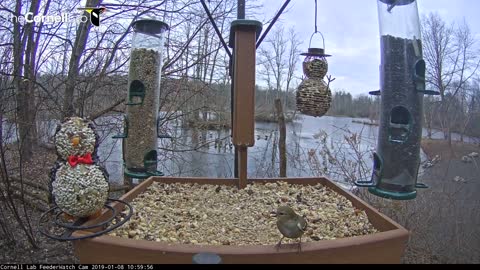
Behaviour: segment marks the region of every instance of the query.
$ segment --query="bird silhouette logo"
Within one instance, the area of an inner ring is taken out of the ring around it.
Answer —
[[[80,10],[84,10],[90,14],[90,21],[93,25],[97,27],[100,26],[100,20],[101,22],[100,15],[106,12],[107,8],[103,6],[101,7],[93,7],[77,8]]]

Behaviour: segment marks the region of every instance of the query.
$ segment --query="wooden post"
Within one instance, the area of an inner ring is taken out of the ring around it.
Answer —
[[[280,177],[286,177],[287,171],[286,144],[286,128],[285,119],[283,111],[282,104],[280,99],[276,99],[275,101],[275,105],[277,113],[278,119],[279,129],[280,133],[279,144],[280,170]]]
[[[237,20],[232,22],[230,34],[230,46],[234,48],[233,61],[233,85],[234,89],[233,102],[233,123],[232,127],[233,131],[232,141],[238,150],[238,188],[244,188],[247,184],[247,165],[248,155],[247,157],[248,147],[254,146],[255,141],[254,137],[255,119],[255,76],[256,54],[256,41],[262,27],[261,23],[257,21],[245,20]]]

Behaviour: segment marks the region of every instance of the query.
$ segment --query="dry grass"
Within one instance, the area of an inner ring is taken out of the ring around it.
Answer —
[[[460,158],[471,153],[475,151],[478,152],[480,151],[480,146],[478,145],[466,143],[458,142],[452,142],[452,149],[448,145],[448,141],[443,140],[422,139],[422,148],[427,155],[429,159],[433,159],[436,155],[440,155],[444,159],[449,159]]]
[[[474,163],[470,164],[465,164],[460,161],[461,157],[478,150],[478,145],[455,142],[451,150],[446,141],[436,140],[424,140],[421,145],[428,157],[441,156],[441,161],[435,166],[427,170],[419,181],[425,182],[431,187],[427,190],[419,192],[416,199],[409,201],[394,201],[376,197],[370,194],[366,190],[362,190],[360,194],[362,198],[380,211],[398,222],[412,233],[403,259],[403,263],[480,263],[480,232],[479,228],[480,222],[480,199],[478,195],[480,188],[480,182],[478,176],[480,172]],[[452,181],[455,176],[460,176],[469,180],[466,184]]]

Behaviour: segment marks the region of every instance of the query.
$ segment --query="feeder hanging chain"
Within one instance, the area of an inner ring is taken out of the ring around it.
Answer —
[[[314,35],[317,33],[319,33],[321,35],[323,43],[323,47],[325,50],[325,42],[323,34],[319,31],[318,30],[318,9],[317,0],[315,0],[315,30],[313,34],[311,36],[309,43],[309,47],[311,47],[312,40]]]

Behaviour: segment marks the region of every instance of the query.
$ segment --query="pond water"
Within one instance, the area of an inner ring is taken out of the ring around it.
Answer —
[[[359,123],[357,121],[369,122],[369,119],[356,119],[345,117],[338,117],[326,116],[319,118],[301,115],[297,119],[287,125],[287,177],[298,177],[325,176],[345,186],[349,186],[352,180],[370,178],[372,164],[371,157],[376,145],[378,127]],[[174,139],[159,139],[159,170],[170,176],[210,177],[227,178],[233,177],[234,167],[234,149],[231,143],[229,130],[211,131],[203,131],[181,128],[181,121],[174,121],[165,125],[166,132]],[[278,177],[278,125],[274,123],[257,122],[255,128],[255,146],[248,149],[248,176],[253,178],[272,177]],[[106,167],[110,175],[110,181],[114,183],[121,183],[123,179],[122,141],[111,137],[121,131],[121,115],[104,117],[95,122],[101,141],[98,152],[101,164]],[[40,122],[39,129],[45,140],[51,140],[58,122],[52,121]],[[11,125],[4,124],[4,134],[9,135],[11,142],[15,140],[15,130]],[[435,130],[432,137],[436,139],[443,139],[443,133]],[[473,138],[465,137],[465,142],[479,142]],[[458,140],[460,136],[453,133],[453,138]],[[422,152],[422,161],[426,157]],[[423,135],[428,136],[425,129]]]
[[[371,157],[377,143],[377,135],[378,127],[352,122],[361,120],[369,123],[369,119],[356,119],[345,117],[338,117],[326,116],[319,118],[302,115],[293,122],[287,124],[287,177],[298,177],[324,176],[346,185],[354,179],[370,177],[372,164]],[[159,139],[159,170],[170,176],[209,177],[228,178],[233,177],[234,167],[234,149],[231,143],[229,130],[211,131],[203,131],[181,128],[180,122],[170,123],[167,128],[168,132],[174,139]],[[272,177],[278,176],[278,127],[276,123],[257,122],[255,128],[255,146],[248,149],[248,176],[253,178]],[[99,152],[100,157],[110,174],[112,181],[117,182],[122,180],[122,157],[120,140],[111,139],[112,134],[102,135],[104,139],[101,144]],[[438,139],[443,138],[443,132],[435,131],[432,137]],[[474,138],[464,138],[464,140],[473,142]],[[459,139],[459,134],[454,134],[454,139]],[[108,123],[112,119],[103,119]],[[422,152],[422,161],[426,157]],[[428,136],[425,129],[423,136]]]

